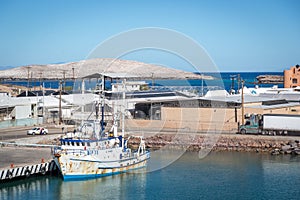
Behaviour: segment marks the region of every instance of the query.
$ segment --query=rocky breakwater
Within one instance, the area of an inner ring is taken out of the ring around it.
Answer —
[[[260,75],[256,77],[257,80],[259,84],[279,84],[283,83],[284,79],[284,77],[280,75]]]
[[[179,135],[173,134],[157,134],[157,135],[145,138],[146,147],[150,149],[158,149],[162,148],[173,149],[185,149],[188,151],[198,151],[204,148],[208,148],[217,151],[233,151],[250,152],[248,151],[257,152],[271,152],[277,149],[281,149],[285,146],[295,141],[300,138],[295,137],[275,136],[268,136],[246,135],[212,134],[199,134],[195,135],[183,134]],[[136,147],[139,143],[139,139],[137,138],[136,139],[132,139],[127,143],[132,147]]]
[[[294,142],[291,141],[286,144],[286,145],[280,147],[282,148],[277,148],[273,150],[272,151],[271,153],[272,155],[287,154],[300,155],[300,145],[299,140],[295,140]]]

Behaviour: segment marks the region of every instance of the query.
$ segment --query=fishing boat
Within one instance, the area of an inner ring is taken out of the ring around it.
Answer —
[[[78,134],[74,133],[73,137],[66,136],[60,139],[61,145],[54,149],[54,160],[59,168],[64,180],[94,178],[117,174],[140,168],[145,167],[150,156],[150,152],[145,149],[145,143],[142,137],[139,137],[140,141],[138,149],[134,151],[130,148],[127,147],[128,140],[124,140],[124,135],[116,136],[116,128],[114,125],[114,135],[110,134],[106,137],[103,137],[99,139],[87,138],[80,133]],[[100,122],[95,122],[96,124]]]
[[[66,135],[60,139],[60,146],[54,148],[54,159],[61,173],[64,180],[95,178],[117,174],[122,173],[141,168],[146,167],[147,162],[150,157],[150,152],[145,147],[145,143],[142,136],[138,136],[139,140],[138,148],[134,150],[128,147],[128,141],[134,136],[131,136],[125,139],[124,134],[124,113],[123,111],[122,132],[120,135],[118,129],[119,120],[118,119],[119,114],[115,113],[111,129],[108,133],[105,133],[104,122],[104,109],[102,103],[102,120],[95,120],[92,124],[94,134],[90,135],[82,132],[76,132]],[[97,131],[97,127],[101,127],[100,131]]]

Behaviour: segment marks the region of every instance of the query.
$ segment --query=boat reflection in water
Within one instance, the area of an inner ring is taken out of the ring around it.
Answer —
[[[5,200],[16,199],[14,200],[23,199],[96,199],[133,199],[136,194],[132,192],[137,188],[139,188],[139,197],[145,197],[146,191],[146,176],[147,178],[146,168],[142,168],[130,172],[121,174],[114,176],[109,176],[97,179],[90,179],[83,181],[64,181],[60,178],[55,176],[49,176],[33,177],[23,180],[2,184],[0,186],[0,199]]]
[[[132,191],[139,190],[139,199],[144,199],[146,194],[147,187],[146,186],[147,177],[146,168],[142,168],[127,173],[119,174],[115,176],[109,176],[97,179],[91,179],[83,181],[64,181],[60,188],[61,190],[59,193],[61,199],[75,199],[81,196],[84,198],[93,199],[136,199],[136,193]]]

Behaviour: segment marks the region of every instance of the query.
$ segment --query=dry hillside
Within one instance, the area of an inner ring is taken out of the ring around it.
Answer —
[[[65,78],[69,79],[73,78],[73,72],[74,74],[74,78],[81,78],[92,74],[99,73],[123,73],[136,76],[140,78],[168,79],[201,79],[201,76],[193,73],[183,71],[140,62],[133,61],[112,59],[105,58],[96,58],[98,59],[93,59],[67,63],[61,64],[35,65],[22,66],[6,70],[1,70],[0,78],[9,79],[27,79],[29,74],[29,79],[60,79]],[[212,77],[208,76],[204,76],[203,79],[212,79]]]

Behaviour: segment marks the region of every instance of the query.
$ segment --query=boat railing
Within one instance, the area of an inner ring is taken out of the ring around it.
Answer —
[[[68,154],[75,155],[87,155],[87,151],[86,150],[78,149],[67,149],[69,150],[65,150],[64,152],[67,156]]]
[[[97,155],[99,154],[99,150],[107,150],[112,149],[114,148],[99,147],[95,148],[83,149],[74,149],[68,148],[66,149],[59,147],[55,148],[54,148],[52,152],[54,154],[58,154],[63,153],[69,155],[67,154],[72,155]],[[129,152],[128,152],[129,154],[131,153]]]

